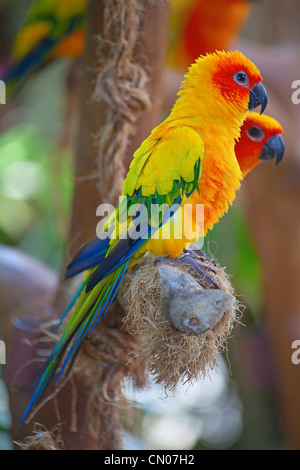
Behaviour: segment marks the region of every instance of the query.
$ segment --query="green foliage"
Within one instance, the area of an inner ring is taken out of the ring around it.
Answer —
[[[226,267],[239,298],[240,302],[247,306],[247,312],[252,316],[252,320],[259,318],[261,307],[261,275],[260,262],[252,239],[249,231],[243,206],[239,202],[238,198],[228,212],[213,229],[208,235],[204,245],[204,249],[208,255],[215,255],[220,264]]]
[[[60,265],[66,225],[68,219],[73,182],[72,166],[68,154],[56,154],[42,137],[34,126],[22,124],[13,127],[0,136],[0,242],[18,246],[34,256],[44,261],[52,267],[58,269]]]

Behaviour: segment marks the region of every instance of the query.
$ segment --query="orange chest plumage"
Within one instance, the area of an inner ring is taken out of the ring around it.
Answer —
[[[204,204],[204,235],[206,235],[207,230],[212,228],[215,223],[227,212],[235,197],[236,192],[240,186],[242,175],[237,161],[235,155],[231,140],[221,142],[206,138],[205,147],[206,151],[202,163],[202,171],[198,182],[199,186],[199,192],[195,191],[186,202],[193,205],[193,218],[196,219],[197,204]]]
[[[149,250],[152,255],[161,255],[167,253],[174,257],[178,257],[181,253],[183,249],[188,247],[191,242],[195,242],[199,236],[205,236],[207,232],[227,211],[235,198],[236,192],[239,188],[242,177],[241,171],[235,156],[234,149],[230,140],[220,138],[216,143],[213,133],[210,138],[205,137],[205,153],[202,160],[201,167],[201,173],[198,181],[199,191],[195,190],[192,195],[185,200],[175,219],[177,219],[177,223],[183,223],[186,218],[191,219],[194,232],[199,234],[194,239],[184,237],[166,239],[160,236],[156,240],[150,239],[146,243],[137,254],[137,257]],[[189,207],[183,216],[184,210],[184,206]],[[183,234],[187,233],[185,229],[181,233]],[[203,221],[202,214],[205,216]]]

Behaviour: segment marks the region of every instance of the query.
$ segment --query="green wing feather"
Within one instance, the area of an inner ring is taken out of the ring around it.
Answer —
[[[61,337],[42,370],[35,390],[22,418],[22,424],[32,409],[40,399],[59,365],[63,362],[56,381],[60,377],[65,369],[69,371],[75,359],[84,338],[92,332],[100,317],[106,313],[116,293],[121,281],[132,258],[136,252],[147,240],[147,236],[153,229],[150,211],[152,204],[165,204],[167,209],[176,203],[183,204],[185,199],[195,190],[199,191],[198,182],[201,172],[201,165],[204,155],[204,146],[201,136],[194,130],[190,128],[173,129],[167,133],[167,138],[163,136],[157,137],[157,130],[141,146],[135,154],[131,166],[124,184],[122,195],[125,196],[114,214],[109,218],[108,227],[112,224],[116,226],[126,210],[130,209],[134,204],[143,205],[142,217],[138,221],[142,225],[144,220],[148,221],[146,228],[146,237],[134,239],[123,236],[129,233],[135,222],[134,216],[128,219],[118,239],[111,239],[106,256],[99,266],[93,268],[91,273],[87,272],[86,276],[76,296],[76,303]],[[170,217],[170,211],[160,217],[159,225],[154,226],[154,231],[166,222],[165,217]],[[152,176],[154,174],[154,186]]]

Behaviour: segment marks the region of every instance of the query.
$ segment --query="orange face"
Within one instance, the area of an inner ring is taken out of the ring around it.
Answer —
[[[281,136],[283,129],[279,122],[272,118],[266,115],[260,115],[254,112],[249,113],[241,129],[241,136],[239,140],[236,144],[235,150],[236,156],[242,172],[244,176],[258,164],[265,160],[271,160],[272,158],[276,158],[278,164],[284,156],[284,142]]]
[[[217,52],[213,55],[214,59],[214,63],[211,75],[211,82],[219,102],[227,105],[228,109],[232,112],[237,108],[243,107],[244,111],[251,110],[261,105],[261,112],[263,112],[267,104],[267,93],[261,82],[262,78],[260,73],[256,66],[251,61],[238,51],[234,51],[229,55],[223,52]]]
[[[250,89],[252,89],[254,85],[262,81],[261,74],[251,61],[244,57],[239,61],[239,55],[235,55],[232,61],[227,61],[226,67],[217,68],[213,76],[213,80],[217,85],[219,87],[220,91],[225,98],[231,98],[233,94],[241,95],[248,94]]]

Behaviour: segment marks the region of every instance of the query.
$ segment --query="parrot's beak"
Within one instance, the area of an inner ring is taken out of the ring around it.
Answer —
[[[261,105],[261,110],[260,114],[262,114],[266,108],[268,101],[268,95],[264,85],[260,82],[253,86],[253,87],[249,94],[249,100],[248,109],[251,110],[255,108],[260,105]]]
[[[285,150],[285,144],[283,139],[281,135],[280,134],[276,134],[276,135],[270,138],[264,145],[262,149],[262,152],[259,158],[259,159],[264,161],[268,161],[274,158],[276,158],[276,165],[278,165],[283,158]]]

